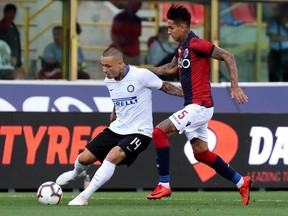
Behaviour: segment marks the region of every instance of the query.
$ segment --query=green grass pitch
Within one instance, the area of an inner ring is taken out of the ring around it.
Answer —
[[[88,206],[67,206],[68,202],[75,197],[78,193],[64,191],[63,198],[59,205],[47,206],[39,203],[36,196],[36,192],[0,192],[0,216],[72,216],[76,215],[115,216],[183,216],[195,215],[198,216],[250,216],[275,216],[288,215],[288,191],[252,191],[250,203],[248,206],[242,206],[242,201],[240,195],[237,191],[225,192],[198,192],[194,191],[188,192],[173,192],[171,197],[158,200],[147,200],[146,196],[150,191],[138,192],[97,192],[90,198]]]

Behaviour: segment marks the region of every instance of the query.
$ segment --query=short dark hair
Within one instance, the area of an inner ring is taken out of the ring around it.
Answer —
[[[102,55],[103,57],[112,56],[117,57],[122,59],[123,58],[122,53],[118,48],[112,45],[110,46],[105,50],[103,51]]]
[[[169,9],[166,16],[167,16],[168,19],[172,20],[177,24],[183,23],[187,24],[188,27],[190,27],[191,15],[187,8],[181,5],[175,5],[173,4]]]
[[[13,4],[6,4],[4,8],[4,12],[8,11],[12,11],[16,12],[17,11],[17,7]]]
[[[62,26],[58,25],[56,26],[54,26],[52,30],[53,32],[57,30],[62,30],[63,29]]]

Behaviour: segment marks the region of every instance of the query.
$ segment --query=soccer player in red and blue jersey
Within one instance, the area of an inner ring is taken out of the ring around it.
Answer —
[[[153,139],[157,154],[157,160],[159,179],[159,183],[155,190],[146,197],[149,199],[160,199],[163,197],[171,195],[171,190],[169,182],[169,158],[170,152],[169,148],[168,137],[178,132],[180,133],[184,132],[187,138],[191,143],[195,159],[209,166],[217,172],[221,176],[233,182],[238,188],[243,200],[243,205],[248,205],[250,196],[250,189],[252,182],[250,176],[242,176],[231,167],[219,156],[208,149],[208,121],[212,118],[214,110],[210,82],[210,57],[225,62],[231,81],[231,98],[235,98],[240,105],[248,101],[248,98],[238,85],[238,74],[235,60],[232,54],[216,46],[208,41],[201,39],[190,30],[190,22],[191,16],[188,10],[184,7],[180,5],[172,5],[167,13],[168,33],[175,41],[179,43],[178,52],[169,64],[149,69],[158,75],[166,75],[178,73],[183,91],[185,100],[183,109],[176,112],[166,119],[157,125],[153,131]]]

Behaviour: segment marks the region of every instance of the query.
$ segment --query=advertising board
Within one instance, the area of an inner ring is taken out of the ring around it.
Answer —
[[[1,177],[0,189],[35,189],[44,181],[55,181],[58,175],[65,171],[72,169],[76,157],[82,151],[89,140],[109,125],[109,113],[91,113],[69,112],[65,113],[21,112],[0,112],[1,123],[0,128],[0,173]],[[209,124],[209,149],[218,154],[242,175],[250,175],[254,181],[253,188],[287,188],[288,178],[287,166],[288,162],[288,115],[284,114],[215,114]],[[199,163],[194,159],[191,146],[186,141],[185,135],[176,134],[169,139],[171,150],[171,184],[174,189],[236,188],[233,184],[219,176],[211,169],[205,165]],[[154,188],[158,181],[156,165],[156,155],[152,141],[147,150],[141,154],[134,164],[130,167],[121,166],[117,168],[115,174],[109,182],[102,189],[121,189]],[[168,117],[168,113],[154,113],[154,122],[157,123]],[[80,179],[65,188],[83,188],[83,179]],[[93,165],[89,171],[90,176],[93,176],[99,165],[98,163]]]

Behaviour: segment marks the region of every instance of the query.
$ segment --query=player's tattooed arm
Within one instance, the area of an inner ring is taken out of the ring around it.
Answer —
[[[238,72],[234,55],[225,50],[215,46],[211,57],[220,61],[224,61],[230,76],[231,82],[231,87],[238,87]]]
[[[172,61],[170,63],[164,64],[164,65],[152,68],[149,68],[150,72],[151,71],[157,75],[167,75],[177,73],[178,69],[178,62],[177,58],[173,57]]]
[[[231,90],[230,94],[232,99],[235,98],[238,103],[241,104],[248,102],[248,97],[238,85],[238,72],[235,59],[233,54],[230,53],[225,50],[218,47],[215,47],[212,53],[212,58],[217,59],[221,61],[224,61],[227,69],[229,73],[231,82]]]
[[[179,87],[177,87],[177,86],[165,81],[163,81],[162,88],[161,86],[160,90],[168,94],[176,96],[183,97],[183,90]]]

